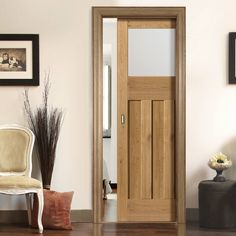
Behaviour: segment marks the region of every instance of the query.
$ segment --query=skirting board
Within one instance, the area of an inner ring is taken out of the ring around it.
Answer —
[[[199,220],[199,209],[197,208],[187,208],[186,211],[186,216],[187,222],[198,222]]]
[[[11,210],[13,211],[7,210],[4,210],[0,211],[0,223],[13,223],[28,224],[27,211],[25,210]],[[89,210],[71,210],[71,221],[74,222],[92,222],[93,220],[93,215],[92,210],[88,209]]]
[[[22,210],[10,211],[4,210],[6,211],[0,211],[0,223],[18,223],[27,224],[28,221],[27,216],[27,212],[26,210]],[[91,209],[85,210],[87,209],[83,210],[72,210],[71,213],[71,221],[74,222],[93,222],[93,213]],[[199,217],[199,209],[197,208],[187,208],[186,210],[186,214],[187,222],[197,222]]]

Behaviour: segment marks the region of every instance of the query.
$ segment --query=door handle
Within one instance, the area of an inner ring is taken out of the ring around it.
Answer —
[[[125,115],[123,114],[121,114],[121,124],[124,125],[125,125],[126,119],[125,120]]]

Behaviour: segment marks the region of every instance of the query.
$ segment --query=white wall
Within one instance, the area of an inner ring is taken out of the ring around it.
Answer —
[[[214,172],[207,167],[208,158],[213,154],[221,150],[232,157],[235,166],[228,173],[229,177],[236,178],[236,86],[227,84],[227,70],[228,60],[227,39],[229,31],[236,31],[236,2],[232,0],[193,0],[189,1],[181,0],[88,0],[84,1],[72,0],[20,0],[1,0],[0,15],[0,27],[1,33],[40,33],[40,52],[41,74],[50,67],[53,72],[52,79],[53,85],[51,95],[51,102],[66,109],[66,115],[58,147],[56,164],[52,184],[53,189],[61,191],[71,190],[75,191],[72,209],[84,209],[92,207],[92,189],[91,185],[92,173],[92,65],[91,30],[91,5],[162,6],[187,6],[187,15],[187,127],[187,207],[197,207],[197,186],[200,180],[214,177]],[[16,123],[25,124],[25,119],[22,112],[22,87],[0,87],[0,123]],[[30,92],[34,104],[39,103],[41,96],[41,88],[31,87]],[[4,201],[0,200],[2,209],[10,209],[10,205],[13,201]],[[21,207],[19,201],[14,201],[13,207]]]

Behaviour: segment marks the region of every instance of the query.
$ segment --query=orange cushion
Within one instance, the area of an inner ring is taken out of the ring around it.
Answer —
[[[71,222],[70,219],[70,215],[71,203],[73,195],[74,192],[59,192],[48,190],[44,190],[44,207],[42,219],[43,227],[46,229],[62,229],[71,230],[72,228]],[[32,226],[34,227],[38,227],[37,221],[38,209],[38,200],[36,195],[35,194],[34,200],[32,218]]]

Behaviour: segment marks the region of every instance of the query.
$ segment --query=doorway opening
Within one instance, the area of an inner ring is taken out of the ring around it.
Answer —
[[[117,18],[103,18],[103,199],[102,222],[117,222]]]
[[[175,72],[174,105],[175,116],[174,137],[174,149],[175,163],[174,170],[175,202],[173,206],[175,210],[175,216],[172,222],[185,223],[185,8],[183,7],[93,7],[93,68],[94,90],[94,130],[93,151],[94,155],[93,160],[93,202],[94,222],[99,223],[104,222],[103,215],[103,178],[104,180],[103,172],[105,165],[103,161],[104,149],[104,126],[103,122],[105,117],[103,100],[103,95],[105,91],[105,86],[107,83],[107,88],[111,88],[113,81],[105,83],[103,73],[105,71],[103,53],[104,46],[103,41],[103,35],[104,31],[103,24],[103,19],[107,18],[130,19],[173,19],[176,23],[176,48],[175,59],[176,63]],[[132,201],[127,200],[128,196],[120,196],[124,200],[126,207],[130,207],[131,211],[138,208],[147,206],[151,209],[149,205],[143,205],[138,201]],[[118,124],[126,121],[127,114],[117,114]],[[133,103],[131,105],[134,112],[138,111],[139,104]],[[109,136],[109,114],[108,116],[105,134]],[[123,218],[122,222],[131,222],[132,216]],[[122,166],[123,159],[118,155],[118,166]],[[119,185],[128,184],[123,181],[117,181],[119,192]],[[144,102],[145,107],[152,109],[149,105],[149,102]],[[126,170],[121,171],[120,167],[118,167],[118,172],[127,174]],[[108,96],[113,94],[107,92]],[[120,96],[117,101],[120,103]],[[109,102],[107,102],[108,107],[109,109]],[[120,147],[117,148],[119,153]],[[137,216],[137,218],[144,219]],[[108,183],[110,177],[108,177]]]

